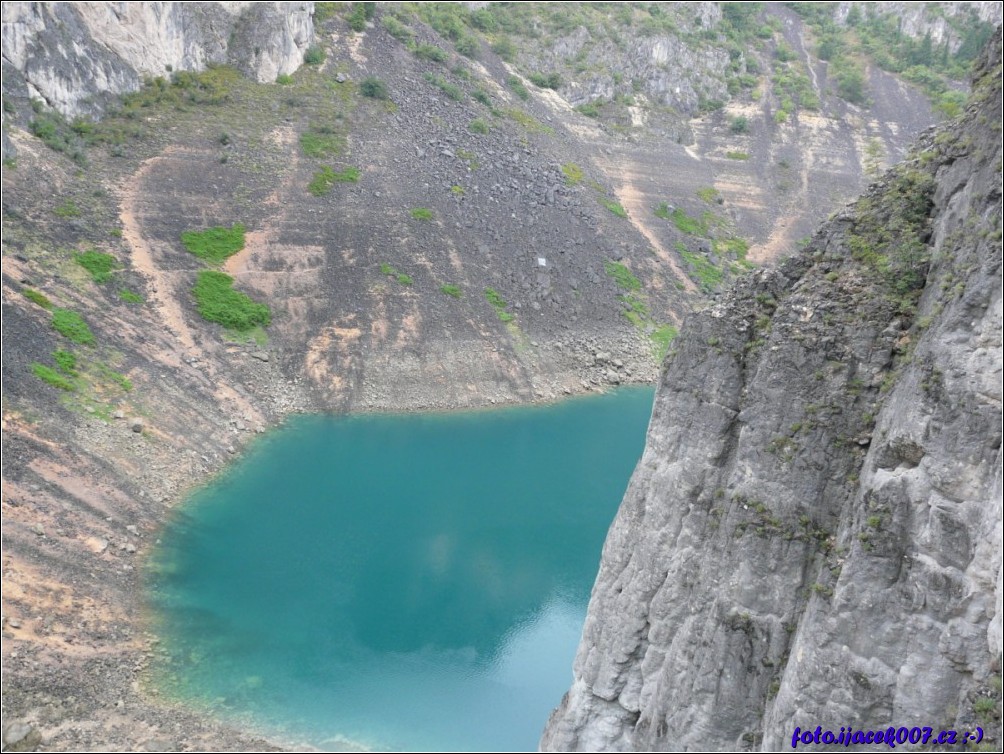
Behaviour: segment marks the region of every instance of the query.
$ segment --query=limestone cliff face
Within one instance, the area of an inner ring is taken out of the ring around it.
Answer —
[[[982,60],[976,82],[977,101],[960,121],[924,135],[914,155],[821,229],[804,251],[775,270],[757,272],[707,311],[690,319],[665,364],[644,453],[607,539],[575,665],[573,685],[550,720],[541,742],[545,750],[787,749],[795,727],[982,726],[999,739],[1000,721],[979,716],[999,701],[1001,633],[1001,375],[1002,371],[1000,46]]]
[[[259,82],[274,81],[278,74],[293,72],[302,62],[304,52],[313,40],[313,2],[232,2],[204,3],[158,2],[141,3],[121,2],[15,2],[2,4],[3,68],[6,92],[41,100],[68,117],[99,113],[107,98],[138,89],[144,76],[165,76],[172,71],[204,69],[210,63],[231,63]]]

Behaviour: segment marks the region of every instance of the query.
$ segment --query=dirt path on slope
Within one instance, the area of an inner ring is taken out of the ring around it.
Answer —
[[[154,261],[152,249],[143,235],[137,216],[137,203],[141,193],[141,184],[152,168],[167,158],[169,151],[146,160],[124,185],[120,201],[120,216],[123,226],[123,237],[130,247],[132,266],[151,281],[150,296],[157,310],[160,320],[176,337],[183,347],[193,351],[197,348],[194,338],[185,320],[180,304],[171,294],[173,286],[170,276],[159,268]]]
[[[672,255],[665,247],[653,231],[642,218],[646,217],[646,206],[642,192],[634,184],[631,170],[623,165],[614,165],[610,163],[601,163],[600,166],[609,177],[617,176],[621,180],[616,184],[615,193],[619,202],[628,214],[628,219],[652,246],[658,258],[668,266],[676,277],[682,282],[688,292],[693,292],[697,290],[696,286],[682,270]]]

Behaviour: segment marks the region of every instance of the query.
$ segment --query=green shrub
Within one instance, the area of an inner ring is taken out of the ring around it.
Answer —
[[[32,371],[38,378],[51,385],[59,389],[66,391],[74,391],[76,388],[73,382],[65,376],[54,369],[48,366],[38,363],[32,363],[31,367]]]
[[[60,370],[71,376],[76,375],[76,366],[77,362],[76,357],[72,352],[60,349],[53,352],[53,358]]]
[[[444,50],[437,46],[423,43],[416,46],[413,50],[413,54],[421,59],[429,60],[434,62],[443,63],[449,59],[449,54]]]
[[[617,216],[623,218],[627,218],[628,216],[626,211],[621,204],[615,201],[600,197],[600,203],[611,212]]]
[[[431,221],[434,216],[433,210],[423,207],[413,208],[410,212],[412,218],[423,221]]]
[[[559,89],[563,82],[559,73],[544,74],[539,72],[533,72],[528,75],[529,80],[535,85],[541,88],[547,88],[555,90]]]
[[[345,137],[332,127],[323,125],[310,127],[311,129],[301,134],[299,140],[301,148],[306,156],[316,158],[339,155],[344,148],[346,142]]]
[[[307,65],[320,65],[325,60],[325,53],[322,47],[315,45],[307,49],[308,50],[304,53],[303,62]]]
[[[114,269],[118,266],[116,258],[110,254],[101,252],[92,249],[73,255],[74,261],[87,270],[94,282],[103,284],[112,278]]]
[[[621,288],[628,291],[637,291],[641,289],[642,285],[639,279],[635,277],[627,266],[618,262],[607,260],[604,264],[604,268],[606,272],[617,284]]]
[[[462,291],[459,285],[453,284],[445,284],[440,287],[440,291],[445,294],[458,299],[462,298]]]
[[[381,274],[388,276],[394,277],[398,283],[405,286],[409,286],[413,284],[413,277],[407,274],[402,273],[392,266],[386,263],[381,263],[380,268]]]
[[[584,176],[582,168],[574,163],[565,163],[562,167],[562,172],[565,176],[565,183],[569,186],[574,186],[581,182]]]
[[[735,116],[730,123],[730,131],[733,133],[738,134],[747,133],[749,126],[747,118],[743,116]]]
[[[369,98],[376,99],[385,100],[389,98],[389,93],[385,83],[378,78],[372,77],[367,77],[362,80],[359,89],[361,95]]]
[[[488,94],[483,90],[479,88],[474,90],[471,95],[474,100],[491,108],[491,100]]]
[[[400,41],[408,41],[413,35],[412,30],[398,19],[390,15],[385,15],[382,19],[382,24],[389,34]]]
[[[697,189],[696,193],[699,198],[708,203],[711,204],[717,203],[720,198],[719,192],[714,187],[704,187]]]
[[[698,235],[703,236],[707,234],[708,230],[708,225],[704,218],[695,218],[688,215],[685,211],[680,208],[675,208],[669,216],[669,218],[680,232],[690,235]]]
[[[726,157],[733,160],[744,161],[748,160],[750,157],[749,153],[744,152],[740,151],[726,151]]]
[[[527,131],[533,133],[541,133],[549,135],[553,135],[554,131],[552,127],[542,124],[529,114],[517,108],[510,108],[505,111],[505,115],[521,125]]]
[[[288,74],[279,74],[276,79],[276,83],[282,85],[288,85],[293,84],[293,77]]]
[[[349,25],[352,30],[356,32],[361,32],[365,30],[367,18],[365,9],[362,3],[356,2],[353,6],[352,10],[347,19]]]
[[[243,249],[245,244],[245,227],[238,222],[229,228],[223,227],[215,227],[200,231],[186,231],[181,234],[181,242],[188,251],[204,261],[213,264],[220,264],[229,257]]]
[[[140,304],[144,302],[144,298],[140,295],[128,289],[121,289],[119,292],[120,299],[126,303],[133,304]]]
[[[78,206],[71,200],[67,200],[53,210],[58,217],[65,218],[79,217],[82,213]]]
[[[498,317],[501,321],[507,323],[512,321],[514,317],[510,312],[506,311],[507,303],[495,289],[489,287],[484,290],[484,294],[486,299],[495,310]]]
[[[481,134],[488,134],[490,130],[488,123],[484,119],[478,118],[471,121],[469,125],[469,130],[474,133]]]
[[[445,93],[449,98],[455,101],[460,101],[464,95],[460,88],[441,76],[426,72],[423,77],[427,82],[435,86]]]
[[[600,111],[597,105],[593,103],[586,103],[575,107],[575,110],[584,115],[591,118],[600,118]]]
[[[650,337],[654,345],[657,360],[662,361],[668,351],[671,344],[679,333],[677,328],[669,324],[665,324],[658,327],[650,333]]]
[[[233,278],[221,272],[209,270],[201,270],[198,275],[193,291],[198,311],[203,318],[239,332],[246,332],[257,326],[267,326],[271,320],[271,312],[269,306],[257,302],[241,292],[233,290]]]
[[[530,97],[529,92],[517,76],[509,76],[507,80],[507,84],[512,91],[522,100],[526,100]]]
[[[95,339],[89,327],[80,315],[74,311],[66,309],[57,309],[53,311],[52,324],[55,330],[73,342],[83,345],[90,345],[94,343]]]
[[[358,182],[361,173],[358,167],[347,167],[343,171],[337,172],[330,167],[326,166],[322,166],[314,175],[308,186],[308,192],[315,196],[321,196],[329,193],[334,183],[339,182]]]
[[[29,300],[45,309],[50,310],[52,309],[52,303],[45,295],[40,292],[30,288],[26,288],[22,290],[22,294]]]
[[[507,62],[513,62],[517,52],[515,45],[507,37],[501,37],[492,44],[492,50],[502,59]]]
[[[480,45],[476,39],[470,36],[466,36],[459,39],[455,44],[457,52],[466,57],[472,59],[477,59],[480,55]]]

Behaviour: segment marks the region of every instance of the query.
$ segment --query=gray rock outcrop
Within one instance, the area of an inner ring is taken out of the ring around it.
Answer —
[[[925,134],[912,157],[885,176],[866,196],[824,226],[800,255],[741,282],[713,308],[690,319],[665,364],[644,453],[608,536],[574,668],[574,683],[549,721],[541,743],[544,750],[776,750],[790,747],[794,727],[876,729],[890,726],[985,727],[989,742],[1000,739],[1000,721],[985,711],[999,702],[1001,645],[1001,384],[1002,366],[1000,44],[980,63],[975,84],[975,102],[961,121]]]
[[[144,77],[167,76],[173,71],[200,70],[213,63],[230,63],[260,82],[274,81],[277,75],[292,73],[302,64],[304,53],[313,40],[313,2],[231,2],[203,3],[159,2],[141,3],[119,2],[4,2],[2,10],[3,73],[5,93],[41,101],[68,117],[99,114],[113,96],[138,89]]]

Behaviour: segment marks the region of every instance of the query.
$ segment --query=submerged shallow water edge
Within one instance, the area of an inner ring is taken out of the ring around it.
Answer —
[[[151,564],[150,601],[163,652],[155,674],[161,689],[181,699],[210,706],[216,714],[248,716],[263,727],[322,748],[337,749],[351,741],[373,749],[534,750],[549,713],[570,683],[572,662],[604,538],[642,448],[653,397],[652,388],[631,388],[551,405],[456,413],[298,417],[260,441],[220,479],[192,496],[165,532]]]

